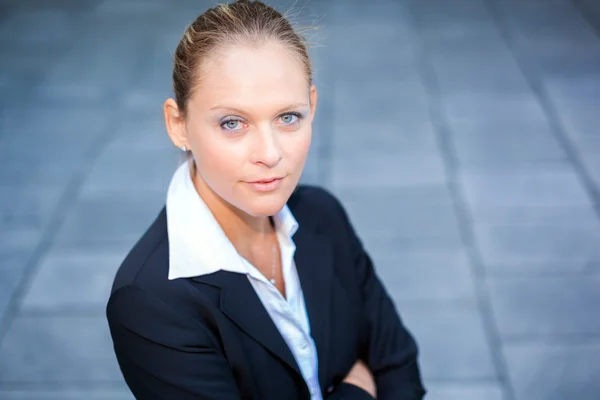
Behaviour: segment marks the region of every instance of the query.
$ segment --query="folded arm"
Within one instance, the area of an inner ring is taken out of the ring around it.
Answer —
[[[377,400],[421,400],[426,392],[422,384],[419,367],[417,362],[418,352],[417,344],[410,333],[404,326],[397,312],[394,304],[375,272],[372,261],[354,230],[345,211],[340,203],[336,200],[337,209],[342,216],[347,230],[348,238],[353,255],[355,269],[362,294],[365,326],[365,361],[374,377],[377,390]]]

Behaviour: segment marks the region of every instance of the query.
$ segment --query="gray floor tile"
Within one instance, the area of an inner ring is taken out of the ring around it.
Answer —
[[[572,49],[567,46],[560,56],[555,55],[541,60],[536,60],[536,66],[540,73],[545,78],[559,78],[568,77],[576,75],[589,76],[597,75],[600,67],[600,52],[598,52],[598,44],[591,45],[587,48],[578,49],[579,53],[573,54]],[[535,42],[533,46],[538,45]]]
[[[453,202],[448,185],[444,184],[422,185],[410,187],[403,187],[381,188],[365,191],[361,187],[349,188],[332,188],[333,193],[344,206],[376,205],[373,209],[383,207],[389,210],[406,204],[411,205],[445,205],[450,206]]]
[[[479,53],[473,53],[472,55],[444,56],[434,54],[432,58],[438,84],[442,93],[454,94],[461,93],[469,94],[478,93],[501,95],[520,95],[527,94],[529,90],[527,82],[519,70],[514,60],[509,55],[502,57],[495,55],[483,59]]]
[[[443,116],[449,124],[482,120],[492,122],[511,120],[524,121],[547,121],[547,117],[542,107],[532,93],[499,95],[497,94],[485,94],[460,93],[456,94],[443,95],[441,104]]]
[[[600,222],[595,211],[592,207],[571,206],[573,207],[484,207],[470,208],[470,213],[473,218],[475,237],[487,268],[496,272],[522,273],[526,274],[550,272],[584,272],[597,262],[599,254],[596,243],[600,230]]]
[[[133,154],[144,154],[160,152],[167,152],[175,147],[174,146],[167,135],[164,119],[160,113],[152,113],[150,109],[144,109],[143,112],[136,113],[132,112],[135,118],[122,118],[116,122],[115,133],[107,144],[104,151],[110,154],[118,153],[119,152]],[[130,109],[136,106],[129,105]]]
[[[589,306],[593,304],[600,304],[600,276],[594,275],[572,277],[568,276],[561,277],[511,278],[488,278],[488,285],[490,298],[501,336],[506,340],[513,338],[541,337],[548,338],[569,335],[600,335],[600,308]]]
[[[597,106],[594,101],[598,96],[599,90],[597,89],[598,85],[596,80],[592,81],[586,80],[580,84],[586,88],[592,87],[593,89],[584,96],[577,97],[560,95],[554,96],[550,99],[557,108],[557,115],[566,132],[573,136],[588,136],[597,137],[599,134],[597,127],[600,122],[600,115],[596,112]],[[596,81],[596,87],[592,84]]]
[[[402,118],[401,121],[389,121],[377,118],[371,121],[367,120],[359,121],[350,121],[343,119],[334,125],[332,135],[333,146],[336,153],[356,151],[358,149],[380,154],[400,157],[415,154],[420,154],[426,156],[441,156],[437,137],[434,132],[434,128],[429,120],[423,119]]]
[[[574,134],[568,133],[570,142],[574,147],[577,153],[579,159],[583,161],[584,163],[590,160],[594,160],[600,156],[600,134],[595,135],[591,134],[591,135]],[[589,172],[590,168],[588,165],[587,169]]]
[[[461,172],[459,177],[461,187],[467,202],[471,206],[529,206],[533,207],[556,206],[591,206],[591,200],[575,170],[569,164],[547,163],[545,164],[537,164],[512,170],[510,168],[490,170],[465,170]]]
[[[95,244],[100,245],[104,243],[123,245],[133,245],[154,220],[164,205],[166,197],[164,192],[140,192],[135,194],[130,193],[101,195],[77,200],[58,231],[54,239],[55,243],[62,245],[80,245],[87,246]]]
[[[2,221],[2,225],[0,227],[0,252],[9,252],[14,251],[18,252],[33,253],[35,249],[39,245],[44,233],[44,227],[39,225],[39,221],[31,220],[12,220],[11,219]]]
[[[8,118],[5,114],[4,110],[8,109],[12,104],[26,101],[30,91],[32,91],[36,84],[36,77],[31,75],[21,76],[17,76],[17,74],[5,70],[0,72],[0,135],[9,131],[3,130],[2,118]]]
[[[39,383],[57,382],[61,383],[114,381],[119,382],[123,380],[119,370],[113,350],[105,316],[83,317],[26,317],[22,316],[15,319],[0,346],[0,382]]]
[[[104,193],[115,192],[129,192],[133,194],[146,191],[166,192],[170,181],[181,159],[180,151],[171,146],[157,152],[131,152],[127,152],[125,148],[115,152],[107,151],[102,153],[91,168],[81,189],[81,193],[85,196],[91,196]]]
[[[2,56],[0,59],[0,75],[3,79],[12,78],[20,82],[24,83],[24,88],[30,89],[34,85],[38,83],[46,74],[50,66],[54,65],[58,61],[65,50],[63,47],[51,46],[47,47],[41,46],[32,46],[30,47],[16,47],[0,50]],[[16,96],[12,100],[18,99],[20,87],[16,92]]]
[[[534,64],[539,74],[554,73],[576,75],[580,74],[586,69],[593,71],[594,62],[590,62],[598,53],[599,39],[586,22],[585,18],[573,2],[551,1],[546,4],[534,2],[528,5],[518,5],[514,7],[509,7],[498,1],[498,6],[507,17],[507,22],[511,25],[514,38],[522,48],[529,61]]]
[[[1,121],[0,132],[19,132],[19,134],[0,135],[0,157],[4,166],[0,170],[0,184],[19,185],[25,183],[36,185],[64,184],[70,180],[73,173],[81,167],[89,150],[100,142],[97,137],[106,131],[107,110],[94,107],[71,107],[67,105],[53,105],[34,103],[29,110],[36,118],[30,118],[27,113],[13,107],[6,110]],[[35,146],[30,145],[35,142]]]
[[[135,87],[142,87],[147,89],[151,89],[156,93],[161,93],[164,97],[160,102],[154,104],[154,110],[160,113],[165,98],[174,96],[171,82],[173,66],[172,57],[176,48],[179,38],[171,43],[165,43],[163,38],[158,35],[153,41],[152,45],[144,51],[143,55],[138,59],[139,65],[135,73]],[[157,101],[150,96],[148,103],[149,107],[153,105],[150,101]],[[185,24],[177,24],[178,27]],[[161,23],[159,18],[158,23]]]
[[[68,8],[69,10],[76,11],[91,10],[95,6],[95,2],[89,2],[83,3],[79,1],[75,0],[56,0],[49,4],[45,2],[40,3],[39,0],[25,0],[15,3],[10,0],[0,0],[0,4],[4,4],[8,5],[10,10],[24,10],[24,11],[33,9],[34,10],[41,8]]]
[[[553,206],[549,207],[515,206],[505,207],[489,206],[470,207],[469,212],[473,218],[475,224],[490,225],[508,225],[533,226],[540,225],[564,227],[577,226],[590,227],[591,229],[600,228],[600,221],[593,206]]]
[[[596,186],[597,190],[600,190],[600,160],[599,155],[586,155],[582,157],[582,161],[591,178]]]
[[[566,160],[566,154],[555,138],[546,130],[539,132],[524,132],[520,131],[500,132],[496,129],[486,132],[479,132],[468,136],[463,132],[458,135],[453,135],[452,140],[460,164],[469,166],[474,165],[489,164],[496,165],[500,164],[513,165],[519,162],[532,162]]]
[[[510,344],[504,346],[504,353],[506,357],[510,378],[516,394],[516,400],[562,400],[566,399],[595,400],[600,396],[600,364],[598,360],[600,356],[600,344],[589,344],[573,342],[567,344],[534,343]]]
[[[587,38],[569,38],[569,31],[574,31],[576,27],[569,28],[563,27],[553,32],[548,32],[542,37],[532,37],[531,33],[527,32],[516,37],[517,44],[527,57],[527,61],[535,68],[536,72],[542,80],[549,79],[597,75],[600,64],[600,55],[598,38],[595,43]],[[548,41],[553,41],[552,45],[548,46]]]
[[[352,187],[332,188],[349,214],[353,225],[368,251],[374,255],[381,254],[394,254],[398,252],[416,252],[425,253],[435,251],[461,252],[463,246],[448,189],[444,184],[380,188],[372,187],[365,191],[364,186],[358,184]]]
[[[466,304],[462,306],[449,306],[441,302],[434,306],[415,306],[399,304],[399,312],[409,330],[415,335],[421,352],[420,363],[425,381],[431,380],[472,379],[497,379],[491,356],[491,350],[487,342],[482,321],[477,308],[474,304]]]
[[[544,77],[543,82],[544,89],[549,99],[556,107],[555,111],[560,115],[567,113],[581,113],[588,116],[588,121],[578,121],[576,120],[572,122],[583,122],[584,124],[594,118],[598,119],[598,116],[589,112],[594,105],[594,101],[600,92],[600,73],[597,69],[595,73],[591,73],[563,76],[558,76]],[[598,53],[600,56],[600,49]]]
[[[114,101],[103,88],[97,83],[83,80],[59,81],[60,80],[44,79],[32,92],[32,96],[41,101],[53,102],[53,101],[94,103],[98,104],[110,102]]]
[[[408,3],[415,18],[424,26],[442,31],[449,29],[460,32],[461,25],[457,23],[463,23],[471,27],[482,21],[480,25],[489,26],[489,16],[483,3],[479,1],[459,1],[454,4],[449,3],[442,0],[431,0],[427,4],[418,0],[411,0]],[[478,32],[469,30],[468,32]]]
[[[498,383],[490,383],[468,382],[462,383],[459,381],[455,382],[443,383],[432,382],[427,385],[428,394],[426,395],[427,400],[500,400],[504,399],[501,385]]]
[[[391,18],[398,17],[403,9],[400,4],[391,0],[381,0],[370,4],[355,0],[350,0],[345,3],[331,2],[331,10],[334,14],[336,22],[341,20],[350,21],[355,21],[359,15],[366,21],[376,21],[381,18]],[[350,7],[346,5],[351,5]]]
[[[56,44],[62,44],[72,42],[81,24],[81,15],[75,15],[68,9],[39,7],[38,9],[18,10],[13,10],[10,14],[8,18],[4,20],[0,26],[0,34],[6,37],[10,36],[13,39],[9,41],[11,45],[18,46],[33,44],[37,46],[46,46]],[[35,30],[30,28],[35,26]]]
[[[352,188],[334,188],[348,214],[355,229],[360,237],[365,239],[367,245],[372,241],[380,242],[373,250],[377,253],[385,242],[395,240],[395,246],[386,250],[403,249],[409,251],[416,242],[433,244],[437,242],[446,243],[460,243],[461,239],[458,221],[446,187],[442,185],[430,185],[407,187],[375,187],[365,192],[364,185],[357,185]],[[432,246],[430,250],[436,247]]]
[[[446,183],[446,171],[441,157],[433,156],[426,157],[420,156],[414,156],[400,157],[393,155],[382,156],[375,152],[371,153],[357,148],[353,153],[340,154],[327,161],[331,172],[331,185],[335,188],[388,188],[414,186],[442,184]]]
[[[448,236],[404,235],[395,232],[387,233],[381,233],[370,231],[359,231],[358,233],[366,250],[373,256],[380,254],[386,254],[405,251],[426,252],[430,251],[453,252],[464,250],[464,244],[460,238]]]
[[[477,21],[465,21],[464,26],[460,27],[453,24],[441,23],[434,25],[420,24],[417,28],[428,50],[427,55],[432,63],[437,64],[445,58],[449,61],[459,62],[461,60],[471,59],[479,54],[481,63],[473,63],[469,65],[469,69],[483,70],[485,66],[501,72],[515,72],[515,61],[510,49],[492,24],[485,24],[485,19]]]
[[[149,87],[139,83],[136,83],[135,87],[128,87],[122,94],[119,100],[123,108],[129,112],[141,114],[135,118],[126,118],[123,122],[135,125],[152,128],[152,130],[159,128],[165,139],[169,141],[167,136],[162,112],[162,108],[166,100],[173,97],[172,91],[168,87],[165,91],[161,85],[154,85]],[[138,128],[130,133],[148,134],[145,131]],[[135,143],[136,146],[141,145],[146,145],[143,142]],[[152,122],[157,122],[156,126],[151,126]],[[115,135],[116,139],[120,135]],[[168,79],[165,80],[169,83]]]
[[[399,302],[439,300],[448,301],[456,301],[475,300],[475,284],[466,254],[460,252],[440,251],[433,249],[429,251],[401,251],[386,253],[375,253],[371,255],[377,272],[391,296]]]
[[[436,204],[424,204],[402,202],[391,196],[381,198],[362,196],[362,199],[357,198],[353,201],[345,201],[346,209],[356,230],[359,234],[377,237],[395,237],[401,241],[405,238],[435,238],[460,241],[460,232],[457,218],[452,205],[440,203]]]
[[[549,121],[544,118],[514,118],[496,119],[493,115],[489,116],[484,115],[483,118],[457,118],[447,121],[451,137],[455,141],[462,140],[467,141],[472,138],[476,140],[481,138],[494,137],[494,139],[501,140],[503,136],[507,135],[510,137],[506,140],[514,139],[517,135],[525,137],[523,140],[529,140],[528,137],[533,135],[533,139],[543,140],[544,150],[553,146],[551,142],[558,146],[553,134]],[[537,135],[543,135],[545,139],[537,137]]]
[[[334,115],[335,121],[340,121],[340,124],[365,123],[375,120],[376,124],[396,122],[396,127],[392,132],[401,130],[403,121],[428,121],[430,116],[428,105],[429,100],[422,84],[417,79],[400,75],[388,78],[382,77],[368,79],[362,74],[357,74],[353,77],[345,77],[343,81],[336,73],[335,78],[336,87],[333,93]],[[336,132],[335,139],[344,140],[343,131]],[[368,135],[378,126],[373,126],[361,134]]]
[[[15,155],[7,157],[3,160],[3,167],[0,171],[0,185],[5,186],[13,186],[18,185],[24,182],[41,185],[48,184],[66,187],[73,177],[76,171],[81,165],[83,161],[79,155],[69,156],[65,157],[61,160],[55,157],[43,161],[39,160],[23,158],[17,158]]]
[[[412,48],[408,46],[400,49],[394,45],[399,41],[407,40],[407,36],[399,38],[393,33],[384,39],[374,40],[364,37],[351,41],[361,30],[361,26],[334,26],[331,31],[335,45],[330,63],[332,68],[336,71],[335,78],[337,82],[350,82],[359,83],[375,79],[388,81],[392,84],[398,80],[404,80],[406,85],[411,82],[419,83],[419,73]],[[392,21],[388,30],[397,29]],[[390,52],[384,50],[394,46],[396,51]],[[395,93],[398,95],[407,94],[407,90]],[[376,24],[385,24],[381,21],[369,24],[369,26]],[[366,70],[370,71],[368,75],[363,74]]]
[[[16,185],[0,185],[0,223],[9,223],[26,222],[43,228],[50,219],[57,206],[65,188],[60,185],[31,185],[24,181],[24,184]]]
[[[103,312],[106,305],[116,271],[126,256],[128,249],[113,249],[81,250],[77,251],[53,248],[41,261],[22,301],[21,310],[26,311],[48,311],[52,312],[61,311],[94,311]]]
[[[42,389],[22,390],[3,390],[0,383],[0,397],[4,400],[79,400],[83,399],[94,400],[134,400],[134,396],[131,393],[128,388],[118,389],[82,389],[46,390]]]
[[[301,184],[323,185],[323,179],[321,171],[321,161],[317,153],[318,152],[312,149],[306,161],[300,181]]]
[[[151,0],[147,1],[141,0],[106,0],[101,2],[95,10],[98,13],[110,15],[128,15],[141,13],[153,15],[162,13],[163,14],[171,12],[169,9],[165,10],[165,3],[161,0]],[[216,5],[209,0],[204,0],[192,1],[186,0],[178,3],[178,8],[182,7],[192,19],[196,16],[194,10],[199,14],[203,12],[207,9]]]
[[[599,4],[594,0],[580,0],[579,2],[582,7],[583,5],[582,9],[588,14],[586,16],[592,21],[600,21],[600,4]]]
[[[52,152],[68,153],[69,151],[81,152],[94,142],[99,135],[106,134],[114,117],[114,110],[109,109],[106,105],[96,104],[78,104],[70,102],[60,102],[55,99],[51,102],[37,101],[33,102],[25,109],[14,106],[8,110],[2,121],[0,131],[13,132],[19,132],[19,134],[7,135],[1,138],[3,146],[0,148],[9,153],[24,156],[24,148],[29,153],[37,156]],[[31,145],[35,139],[36,146]]]
[[[600,249],[597,244],[600,240],[600,222],[591,207],[508,207],[492,209],[478,209],[474,211],[475,219],[474,232],[477,245],[486,266],[490,271],[529,274],[536,273],[541,274],[553,271],[572,272],[584,272],[592,265],[600,262]]]
[[[71,82],[77,82],[94,88],[95,91],[108,95],[118,93],[135,82],[136,69],[144,67],[137,62],[143,56],[143,52],[146,48],[143,44],[143,37],[130,21],[126,21],[124,16],[114,17],[109,29],[102,29],[101,25],[97,25],[98,21],[94,21],[93,29],[81,35],[80,39],[51,71],[46,75],[46,79],[55,84],[63,84],[67,85]]]
[[[9,251],[0,251],[0,321],[2,321],[5,316],[8,309],[8,306],[21,280],[23,279],[26,267],[31,255],[23,252]]]

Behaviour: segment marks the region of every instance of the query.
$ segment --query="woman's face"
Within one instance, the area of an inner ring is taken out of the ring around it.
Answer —
[[[199,193],[204,197],[216,194],[223,200],[248,214],[255,216],[274,215],[284,206],[299,181],[310,146],[312,131],[311,127],[316,105],[316,89],[309,86],[302,65],[285,47],[277,43],[267,43],[259,47],[237,45],[221,49],[202,65],[200,81],[189,101],[184,126],[186,136],[184,145],[192,150],[196,163],[196,185],[199,191],[208,190],[213,193]]]

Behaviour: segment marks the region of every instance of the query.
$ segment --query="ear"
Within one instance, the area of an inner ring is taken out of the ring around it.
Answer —
[[[310,90],[310,106],[311,122],[314,118],[314,117],[316,110],[318,98],[316,86],[315,85],[311,85]]]
[[[184,114],[179,109],[175,100],[170,98],[164,102],[163,110],[167,132],[174,145],[178,148],[185,146],[189,149],[190,147],[187,138],[187,132]]]

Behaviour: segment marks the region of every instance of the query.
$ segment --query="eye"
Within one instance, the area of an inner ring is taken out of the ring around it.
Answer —
[[[279,118],[279,119],[283,125],[293,125],[298,123],[302,117],[303,116],[299,113],[295,112],[288,112],[290,113],[282,114]]]
[[[221,128],[226,131],[238,131],[247,127],[247,125],[242,119],[233,117],[229,117],[222,121],[220,125]]]

